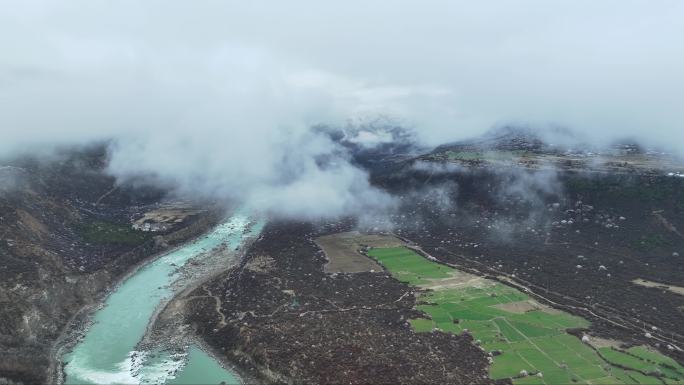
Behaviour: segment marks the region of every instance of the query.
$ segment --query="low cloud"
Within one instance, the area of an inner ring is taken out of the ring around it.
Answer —
[[[313,218],[324,216],[357,215],[392,204],[392,199],[385,193],[370,186],[366,173],[348,163],[343,151],[326,136],[307,131],[284,129],[280,138],[266,138],[258,143],[251,143],[258,138],[246,133],[239,135],[235,132],[198,130],[191,138],[176,135],[164,136],[157,139],[132,140],[128,142],[119,142],[112,147],[109,171],[123,182],[130,180],[146,180],[151,183],[176,186],[181,194],[241,202],[268,214],[295,217]]]
[[[4,197],[4,196],[17,190],[25,187],[25,171],[21,168],[10,166],[0,166],[0,198]]]
[[[425,144],[435,144],[481,133],[497,125],[516,124],[534,127],[563,127],[597,143],[628,136],[684,152],[682,102],[684,55],[677,37],[684,34],[679,18],[684,8],[680,1],[593,1],[553,2],[529,0],[514,3],[442,1],[347,2],[334,5],[302,0],[284,3],[262,2],[103,1],[0,0],[0,131],[0,156],[110,139],[110,172],[124,182],[138,177],[211,198],[222,197],[258,206],[277,215],[312,216],[366,211],[372,205],[393,205],[392,198],[369,185],[365,173],[350,164],[344,150],[310,127],[321,124],[343,127],[349,121],[371,121],[381,115],[410,130]],[[385,144],[387,135],[368,132],[350,139],[363,147]]]

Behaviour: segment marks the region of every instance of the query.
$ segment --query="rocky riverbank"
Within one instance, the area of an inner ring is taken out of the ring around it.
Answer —
[[[83,306],[68,322],[52,348],[50,354],[50,367],[48,373],[48,383],[62,384],[64,380],[63,365],[61,358],[63,354],[73,348],[84,335],[92,322],[92,315],[103,306],[105,300],[121,283],[134,274],[142,267],[154,260],[180,247],[185,243],[189,242],[205,233],[218,223],[219,219],[223,217],[222,210],[213,210],[208,212],[189,225],[169,234],[156,236],[153,241],[158,251],[146,257],[136,258],[132,255],[123,255],[102,271],[113,275],[118,271],[125,270],[117,279],[104,289],[100,291],[99,295],[91,302]],[[126,265],[132,260],[138,260],[131,265]]]
[[[196,299],[191,293],[212,279],[241,263],[245,256],[246,252],[255,240],[256,234],[243,239],[242,243],[237,249],[232,249],[224,244],[212,250],[207,251],[191,259],[184,265],[178,267],[177,271],[181,276],[171,286],[174,293],[173,298],[163,303],[158,307],[150,321],[147,331],[143,339],[138,345],[137,350],[142,351],[163,351],[173,353],[177,357],[186,354],[190,346],[196,346],[212,357],[224,368],[236,374],[246,383],[251,383],[255,379],[246,371],[242,370],[221,358],[214,348],[201,339],[183,322],[187,302]],[[244,230],[242,234],[249,234],[254,230],[255,222],[251,222]]]
[[[152,187],[117,185],[116,180],[106,173],[106,153],[104,145],[88,148],[63,150],[46,159],[26,157],[0,161],[0,287],[0,382],[29,383],[46,383],[56,372],[53,346],[83,308],[97,303],[110,287],[138,263],[191,238],[211,227],[220,211],[203,213],[167,230],[154,233],[132,230],[131,223],[135,218],[161,202],[168,202],[165,192]]]

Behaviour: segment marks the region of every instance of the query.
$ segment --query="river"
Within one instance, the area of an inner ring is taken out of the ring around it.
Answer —
[[[135,349],[144,336],[148,325],[157,308],[167,302],[175,292],[170,286],[180,277],[179,268],[194,257],[200,258],[216,247],[226,244],[228,250],[234,250],[246,240],[259,234],[263,225],[262,221],[251,223],[248,215],[239,211],[205,235],[146,264],[125,280],[108,296],[103,306],[93,316],[93,322],[84,336],[71,351],[63,356],[66,384],[131,384],[135,383],[170,384],[217,384],[223,381],[229,384],[240,384],[237,375],[222,367],[216,360],[196,346],[192,346],[183,353],[172,353],[165,351],[139,351]]]

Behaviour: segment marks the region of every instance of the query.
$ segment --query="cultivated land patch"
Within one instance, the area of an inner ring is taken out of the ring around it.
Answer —
[[[513,313],[517,313],[522,314],[533,311],[543,311],[548,313],[552,313],[556,312],[556,310],[544,305],[543,305],[536,301],[532,300],[525,300],[523,301],[511,302],[494,305],[492,306],[498,309]]]
[[[596,337],[597,336],[592,336],[589,342],[591,346],[598,349],[599,348],[607,348],[605,347],[614,348],[618,348],[623,345],[623,342],[622,342],[618,340]]]
[[[127,224],[123,224],[103,221],[96,221],[80,224],[76,228],[77,232],[86,242],[94,244],[109,244],[135,246],[142,244],[150,238],[150,235],[138,230],[132,229]]]
[[[361,251],[370,248],[400,247],[406,244],[396,237],[376,234],[362,234],[355,231],[322,236],[316,239],[315,242],[324,252],[328,261],[324,266],[325,273],[351,273],[375,271],[381,271],[382,267],[378,265],[375,261],[366,257]]]
[[[417,299],[418,309],[426,313],[428,317],[409,320],[416,332],[470,333],[481,347],[491,355],[490,377],[494,379],[512,378],[515,384],[684,384],[684,367],[668,357],[644,347],[634,347],[624,350],[611,346],[595,348],[567,332],[570,328],[587,328],[590,324],[586,320],[558,310],[549,311],[524,293],[505,285],[461,272],[456,269],[430,261],[406,247],[372,248],[367,254],[382,264],[396,279],[422,289]]]
[[[656,288],[669,291],[680,295],[684,295],[684,287],[660,283],[639,278],[632,281],[635,284],[646,287],[652,288]]]

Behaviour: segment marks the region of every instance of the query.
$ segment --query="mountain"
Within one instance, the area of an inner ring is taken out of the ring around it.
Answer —
[[[182,225],[190,230],[180,234],[177,229],[160,234],[153,234],[131,229],[132,220],[165,199],[167,194],[156,188],[117,185],[115,179],[106,173],[106,145],[96,145],[85,149],[64,149],[45,157],[26,156],[0,163],[0,324],[0,378],[27,383],[46,383],[50,370],[55,370],[51,349],[70,320],[85,307],[96,303],[110,285],[145,258],[195,235],[212,224],[209,214]]]

